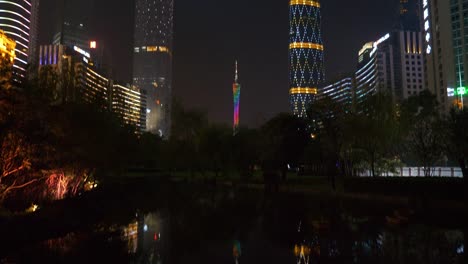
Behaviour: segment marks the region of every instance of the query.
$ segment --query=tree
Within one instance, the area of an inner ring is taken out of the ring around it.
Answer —
[[[208,166],[211,170],[215,172],[215,176],[218,177],[221,170],[227,171],[229,168],[232,152],[232,139],[233,137],[231,128],[226,126],[220,125],[210,125],[201,133],[200,148],[200,153],[202,157],[206,162]]]
[[[393,158],[396,154],[395,148],[400,138],[400,134],[397,110],[391,97],[383,93],[378,93],[368,97],[359,108],[358,112],[351,120],[353,129],[355,130],[354,147],[363,151],[366,153],[366,159],[370,166],[372,176],[378,176],[377,165],[380,160],[386,158]]]
[[[447,152],[451,158],[457,161],[462,171],[464,179],[467,179],[468,175],[468,110],[466,109],[458,110],[460,109],[452,109],[447,120],[446,129],[447,127],[446,148]]]
[[[406,143],[408,151],[416,157],[416,161],[423,166],[424,174],[426,177],[431,176],[431,168],[444,157],[444,143],[442,139],[444,136],[444,127],[438,109],[438,103],[436,97],[426,90],[422,92],[417,96],[412,96],[402,103],[401,112],[401,120],[402,126],[405,130],[406,138]]]
[[[285,181],[288,164],[291,166],[297,166],[304,154],[305,148],[310,137],[305,120],[284,113],[278,115],[266,123],[261,129],[260,135],[262,139],[262,161],[264,170],[271,171],[281,171],[283,180]]]

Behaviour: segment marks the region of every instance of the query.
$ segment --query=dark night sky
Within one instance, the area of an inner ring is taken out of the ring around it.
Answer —
[[[212,121],[230,123],[232,119],[232,86],[235,57],[239,60],[241,86],[241,125],[257,126],[277,113],[288,111],[288,52],[289,0],[243,0],[231,1],[209,0],[175,0],[174,95],[182,100],[186,106],[204,109]],[[375,40],[392,29],[396,19],[398,0],[322,0],[323,34],[325,45],[326,75],[328,81],[338,74],[355,71],[358,50],[365,42]],[[133,0],[96,0],[95,14],[101,14],[96,20],[96,39],[105,45],[108,57],[112,59],[114,78],[127,82],[131,80],[131,65],[133,29]],[[53,21],[57,11],[54,7],[59,0],[41,0],[41,44],[49,44],[51,40],[55,23]]]

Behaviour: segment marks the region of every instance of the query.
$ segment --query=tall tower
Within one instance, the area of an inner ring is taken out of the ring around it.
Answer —
[[[37,14],[39,2],[38,0],[18,0],[14,1],[0,1],[0,29],[4,31],[6,35],[16,42],[16,46],[15,50],[16,56],[13,67],[13,81],[19,82],[26,77],[28,63],[30,62],[30,53],[32,49],[36,53],[37,37]]]
[[[133,84],[147,93],[147,130],[166,138],[170,135],[172,90],[172,53],[173,31],[173,13],[174,5],[173,0],[136,0],[135,17],[134,53],[133,76]]]
[[[239,127],[239,119],[240,101],[240,97],[241,85],[239,84],[238,75],[238,64],[236,60],[235,65],[235,79],[233,85],[233,90],[234,108],[233,127],[234,135],[237,134]]]
[[[290,72],[290,105],[294,115],[300,117],[306,117],[307,113],[307,109],[314,99],[318,92],[318,85],[324,81],[324,49],[321,31],[321,21],[320,4],[319,0],[290,0],[290,42],[289,46]]]

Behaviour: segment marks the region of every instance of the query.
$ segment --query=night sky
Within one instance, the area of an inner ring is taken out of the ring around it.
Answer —
[[[211,121],[227,123],[232,123],[232,84],[234,76],[234,59],[239,59],[240,81],[242,85],[240,123],[245,126],[258,126],[279,112],[289,111],[288,100],[288,57],[289,13],[288,0],[241,0],[231,1],[209,0],[175,0],[174,93],[188,107],[196,107],[206,111]],[[357,52],[365,42],[375,40],[391,30],[396,21],[398,0],[322,0],[323,35],[325,47],[326,79],[333,80],[337,75],[354,71],[357,59]],[[95,15],[95,39],[105,46],[106,57],[111,61],[114,79],[129,83],[131,79],[132,66],[133,12],[133,0],[96,0]],[[41,27],[40,44],[50,44],[55,27],[54,19],[57,14],[56,4],[59,0],[41,0]]]

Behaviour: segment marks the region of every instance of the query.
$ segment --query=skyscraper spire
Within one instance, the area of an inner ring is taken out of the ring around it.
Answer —
[[[239,82],[238,81],[238,63],[236,59],[235,61],[235,83]]]

